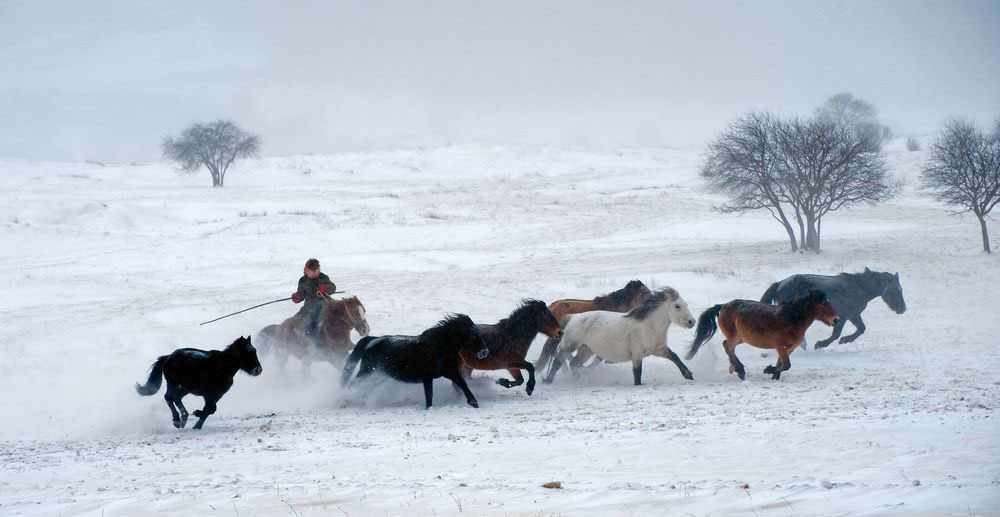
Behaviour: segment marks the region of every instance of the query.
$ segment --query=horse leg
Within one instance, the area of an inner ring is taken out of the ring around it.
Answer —
[[[564,361],[564,360],[558,357],[554,357],[553,359],[547,375],[542,381],[547,384],[552,383],[555,377],[557,372],[561,367]]]
[[[426,378],[422,380],[423,384],[425,397],[425,409],[429,409],[432,407],[433,391],[433,378]]]
[[[507,370],[513,378],[513,380],[511,380],[504,378],[497,379],[496,383],[508,389],[514,387],[522,385],[524,382],[524,378],[520,371],[520,368],[508,368]]]
[[[553,382],[557,372],[563,365],[564,362],[568,364],[567,358],[577,347],[577,345],[573,343],[568,343],[560,339],[559,348],[553,353],[552,362],[547,375],[543,382],[547,384]]]
[[[533,364],[523,359],[520,363],[516,365],[528,372],[528,379],[526,387],[526,394],[530,396],[532,393],[536,384],[535,373],[535,369]]]
[[[633,368],[634,385],[641,385],[642,369],[642,358],[632,360]]]
[[[184,427],[184,421],[175,407],[175,403],[179,404],[179,398],[176,397],[176,387],[168,383],[164,398],[171,412],[172,416],[173,425],[179,429]]]
[[[193,425],[193,429],[201,429],[208,416],[215,413],[217,408],[216,404],[218,399],[212,396],[204,395],[205,405],[202,410],[195,410],[192,414],[200,419]]]
[[[311,365],[312,359],[308,355],[304,355],[300,360],[301,368],[302,372],[302,376],[304,380],[312,380],[311,371]]]
[[[840,339],[839,343],[843,344],[852,342],[865,332],[866,328],[860,314],[847,319],[856,327],[856,331],[852,334],[845,336]],[[841,320],[840,325],[843,326],[843,320]]]
[[[189,393],[181,388],[177,388],[173,391],[175,392],[174,400],[174,404],[179,410],[181,418],[181,428],[185,427],[189,416],[188,412],[182,402],[182,398]]]
[[[673,362],[679,369],[681,373],[684,378],[689,380],[693,380],[693,376],[689,369],[682,362],[678,356],[668,347],[665,347],[665,353],[660,357],[664,357]],[[659,353],[656,355],[660,355]]]
[[[723,341],[723,346],[730,361],[730,373],[736,372],[741,380],[745,380],[745,370],[744,366],[736,355],[735,352],[735,345],[731,344],[728,339]]]
[[[826,347],[840,336],[846,322],[842,318],[834,327],[831,335],[826,339],[819,341],[818,340],[814,346],[814,349],[820,349]]]
[[[289,356],[289,354],[284,344],[276,341],[274,344],[273,349],[275,353],[275,358],[280,372],[285,373],[287,363]]]
[[[764,373],[767,374],[772,374],[772,380],[779,380],[782,372],[789,369],[791,365],[790,362],[788,349],[781,347],[776,349],[778,355],[778,359],[776,365],[765,368]]]
[[[575,378],[579,378],[581,371],[588,360],[595,355],[591,349],[585,345],[580,345],[574,357],[570,360],[569,365],[572,372]]]
[[[456,372],[444,376],[450,380],[451,380],[461,388],[467,399],[469,405],[475,408],[479,407],[477,400],[469,388],[464,378],[460,374]]]

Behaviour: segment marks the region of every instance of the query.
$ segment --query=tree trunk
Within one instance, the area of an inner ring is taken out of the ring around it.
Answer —
[[[781,205],[776,206],[776,210],[779,216],[779,221],[784,227],[788,235],[790,241],[791,251],[796,252],[798,249],[798,247],[794,230],[780,206]]]
[[[796,211],[796,218],[799,229],[799,235],[800,243],[799,245],[800,249],[807,249],[806,233],[803,220],[801,215],[797,209]]]
[[[991,253],[990,241],[989,240],[988,231],[985,219],[985,216],[977,214],[981,228],[982,237],[983,245],[984,252]]]
[[[212,177],[213,187],[217,187],[221,186],[221,180],[220,176],[218,172],[215,168],[209,167],[209,170]]]
[[[806,245],[804,248],[814,252],[818,253],[818,238],[816,230],[816,220],[814,215],[810,213],[806,213]]]
[[[818,253],[821,251],[821,233],[822,215],[816,220],[816,231],[815,252]]]

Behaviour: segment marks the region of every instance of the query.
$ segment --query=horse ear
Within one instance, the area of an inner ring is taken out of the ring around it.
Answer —
[[[865,269],[865,273],[870,273],[871,271],[866,265]]]
[[[897,281],[899,281],[899,274],[897,271],[894,275]]]

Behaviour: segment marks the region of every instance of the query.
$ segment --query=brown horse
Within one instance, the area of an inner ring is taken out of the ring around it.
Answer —
[[[309,378],[312,360],[319,358],[328,361],[338,369],[342,366],[346,357],[354,345],[350,338],[350,333],[353,328],[361,337],[368,336],[369,330],[364,306],[357,296],[336,299],[326,296],[326,300],[320,315],[316,337],[312,339],[302,335],[292,323],[292,318],[288,318],[281,325],[270,325],[258,332],[257,343],[260,352],[264,354],[273,349],[280,367],[283,371],[289,356],[293,355],[300,360],[304,377]]]
[[[495,324],[478,324],[481,336],[489,351],[488,355],[481,358],[463,348],[459,353],[463,363],[463,375],[467,378],[473,369],[482,370],[506,369],[513,376],[513,381],[503,378],[496,380],[498,384],[508,389],[525,383],[520,370],[525,369],[529,376],[525,392],[530,396],[536,383],[534,366],[525,359],[534,337],[540,332],[557,339],[562,333],[560,324],[542,301],[534,300],[526,300],[506,318]]]
[[[635,308],[651,292],[640,280],[631,280],[622,288],[609,294],[598,296],[591,300],[569,299],[557,300],[548,306],[549,310],[561,324],[565,324],[564,318],[569,315],[598,310],[625,313]],[[545,341],[539,357],[535,362],[539,369],[543,369],[550,364],[559,345],[559,338],[551,337]]]
[[[817,290],[811,290],[803,296],[787,303],[771,305],[755,301],[737,299],[724,304],[716,305],[703,312],[699,318],[696,336],[686,359],[691,359],[697,352],[701,345],[708,341],[720,326],[725,337],[722,344],[730,361],[730,373],[736,372],[741,380],[745,380],[745,368],[735,354],[735,348],[738,344],[747,343],[759,348],[774,348],[778,355],[777,364],[766,367],[763,373],[772,375],[772,380],[779,380],[781,372],[790,369],[789,353],[803,341],[806,329],[817,319],[832,327],[839,323],[839,317],[824,293]]]

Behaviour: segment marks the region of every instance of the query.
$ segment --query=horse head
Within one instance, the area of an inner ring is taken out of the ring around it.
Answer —
[[[838,315],[825,293],[819,290],[813,289],[806,296],[806,302],[813,307],[813,318],[821,321],[832,327],[838,324],[840,320]]]
[[[366,311],[364,306],[357,296],[353,296],[344,300],[345,304],[345,312],[349,321],[354,329],[360,336],[364,337],[368,336],[370,332],[370,328],[366,319]]]
[[[549,309],[546,303],[542,301],[531,299],[523,300],[522,306],[525,310],[530,311],[531,316],[538,331],[543,333],[549,337],[557,338],[561,338],[563,333],[562,328],[559,322]]]
[[[241,336],[226,349],[235,353],[237,358],[237,363],[240,369],[246,372],[252,376],[259,376],[262,372],[262,368],[257,355],[257,351],[252,344],[250,336],[245,337]]]
[[[361,337],[365,337],[369,335],[370,329],[366,319],[366,312],[364,306],[356,296],[352,296],[347,298],[328,300],[324,309],[323,318],[325,325],[330,325],[335,329],[340,329],[344,334],[342,337],[346,339],[350,332],[350,329],[354,329]],[[345,323],[347,327],[342,327]]]
[[[674,299],[664,303],[669,303],[668,312],[671,322],[682,326],[688,329],[694,328],[696,321],[693,315],[689,310],[687,302],[674,291]]]
[[[881,273],[885,280],[885,287],[881,295],[884,302],[897,314],[903,314],[906,310],[906,306],[902,291],[898,272],[893,274],[887,273]]]

